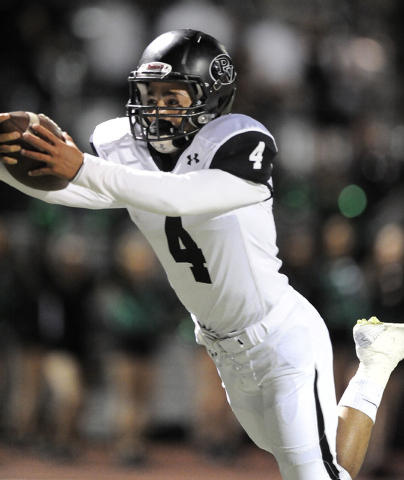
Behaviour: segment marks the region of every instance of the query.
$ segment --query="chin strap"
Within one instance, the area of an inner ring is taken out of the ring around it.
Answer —
[[[160,153],[166,154],[170,154],[174,153],[184,146],[185,144],[189,142],[190,138],[189,136],[182,137],[174,139],[171,138],[176,130],[175,126],[170,122],[166,120],[159,120],[157,125],[157,120],[151,123],[148,129],[148,140],[151,145],[154,149]],[[167,138],[165,141],[165,137]]]
[[[173,141],[170,137],[175,133],[175,129],[174,125],[170,122],[166,120],[154,120],[148,128],[148,140],[152,147],[159,152],[164,154],[168,154],[175,153],[178,149],[178,147],[174,146]],[[163,139],[167,136],[167,140]]]
[[[170,140],[160,140],[155,142],[151,141],[150,142],[151,146],[157,151],[160,153],[167,154],[171,154],[176,152],[179,148],[174,146],[172,141]]]

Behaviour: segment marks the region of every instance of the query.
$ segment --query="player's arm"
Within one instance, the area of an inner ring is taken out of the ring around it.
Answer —
[[[22,151],[26,156],[46,163],[47,167],[33,171],[33,175],[51,174],[72,180],[72,184],[86,188],[110,200],[111,204],[122,204],[169,216],[177,216],[207,213],[220,213],[266,200],[270,195],[266,185],[251,182],[219,169],[198,171],[183,175],[172,175],[171,173],[138,171],[122,165],[113,164],[87,154],[83,156],[74,150],[74,145],[69,136],[65,137],[66,143],[58,140],[48,131],[40,126],[34,126],[35,130],[43,139],[28,133],[24,133],[24,139],[43,152]]]
[[[97,191],[105,195],[111,195],[117,201],[152,212],[172,216],[211,213],[221,213],[264,201],[270,198],[272,194],[270,179],[272,171],[272,161],[277,152],[274,140],[270,135],[259,131],[249,131],[233,136],[222,144],[214,156],[209,170],[201,170],[179,175],[162,172],[139,171],[120,165],[118,166],[85,154],[84,164],[74,181],[75,183]]]
[[[148,211],[169,216],[178,216],[209,213],[220,213],[263,201],[270,197],[267,186],[243,180],[227,172],[218,169],[212,170],[202,170],[180,175],[163,172],[140,171],[121,165],[117,165],[86,154],[82,168],[72,183],[97,191],[103,195],[109,196],[118,202]]]
[[[71,207],[93,209],[101,209],[124,208],[126,206],[113,201],[110,197],[106,197],[98,193],[71,183],[64,189],[55,191],[43,191],[26,186],[19,182],[14,177],[13,178],[0,161],[0,180],[23,193],[29,196],[51,204],[57,204]]]

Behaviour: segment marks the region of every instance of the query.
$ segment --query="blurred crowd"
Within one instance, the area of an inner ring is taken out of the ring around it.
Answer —
[[[403,322],[404,290],[404,99],[402,91],[404,56],[403,34],[404,4],[398,0],[305,0],[180,0],[171,2],[139,0],[2,0],[0,12],[5,23],[1,50],[0,111],[26,110],[45,113],[71,134],[82,151],[90,151],[88,140],[96,124],[113,117],[125,115],[128,73],[134,69],[145,46],[158,34],[176,28],[196,28],[214,36],[226,45],[238,67],[238,89],[234,110],[258,118],[274,135],[280,150],[274,165],[274,194],[280,256],[291,283],[319,309],[329,327],[334,345],[337,394],[341,394],[356,363],[351,333],[355,320],[375,315],[388,322]],[[153,422],[149,406],[155,378],[156,359],[167,335],[187,344],[192,328],[189,318],[173,296],[153,256],[123,212],[90,212],[43,204],[2,185],[0,189],[0,362],[1,428],[7,441],[27,443],[41,433],[45,451],[49,451],[49,441],[59,455],[71,455],[83,430],[79,419],[88,406],[88,392],[100,388],[109,399],[108,415],[114,427],[111,453],[118,461],[139,464],[146,458],[144,434]],[[210,453],[223,456],[236,449],[241,435],[227,409],[219,383],[203,352],[195,345],[189,367],[198,379],[191,402],[195,413],[191,429],[196,446],[209,445]],[[404,439],[397,427],[404,402],[401,367],[393,375],[381,407],[375,435],[379,448],[371,448],[365,468],[379,474],[390,451],[404,449]]]

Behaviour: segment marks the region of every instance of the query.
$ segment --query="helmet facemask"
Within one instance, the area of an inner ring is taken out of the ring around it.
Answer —
[[[129,77],[130,84],[131,96],[127,106],[127,111],[130,121],[132,133],[136,140],[142,140],[148,142],[158,151],[162,153],[173,153],[184,145],[198,132],[202,125],[211,120],[205,120],[205,114],[206,104],[201,101],[202,95],[197,95],[197,89],[191,88],[189,83],[184,83],[184,88],[189,94],[192,102],[189,107],[177,106],[173,107],[165,106],[151,106],[147,104],[147,98],[148,82],[136,80]],[[178,118],[182,120],[178,123],[174,124],[170,120]],[[165,82],[173,83],[173,80],[170,79]],[[140,126],[140,130],[135,128],[136,124]]]

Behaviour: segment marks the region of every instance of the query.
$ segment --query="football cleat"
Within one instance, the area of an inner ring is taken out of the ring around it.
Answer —
[[[387,383],[388,378],[396,366],[404,357],[404,324],[381,323],[376,317],[372,317],[368,320],[359,320],[355,326],[353,332],[357,355],[360,361],[360,369],[367,373],[367,378],[372,378],[383,384]]]

